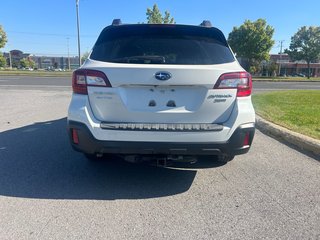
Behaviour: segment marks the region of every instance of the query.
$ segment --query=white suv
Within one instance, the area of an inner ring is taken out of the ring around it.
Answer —
[[[68,129],[71,143],[74,149],[84,153],[89,158],[101,157],[105,154],[116,154],[137,159],[144,157],[164,156],[169,159],[181,159],[192,156],[207,155],[218,156],[221,161],[230,161],[235,155],[247,153],[251,145],[255,129],[255,113],[251,102],[252,78],[239,64],[231,50],[222,32],[205,20],[200,26],[169,24],[121,24],[119,20],[115,20],[112,25],[105,28],[98,38],[89,57],[81,67],[73,73],[73,94],[68,113]]]

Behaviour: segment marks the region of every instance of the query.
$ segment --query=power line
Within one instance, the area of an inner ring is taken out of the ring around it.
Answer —
[[[72,37],[76,38],[78,36],[76,35],[54,33],[45,33],[33,32],[29,32],[13,31],[5,31],[8,33],[22,34],[29,35],[47,36],[51,36],[64,37]],[[95,38],[98,36],[96,35],[81,35],[81,37],[90,38]]]
[[[38,45],[53,46],[65,46],[65,44],[55,43],[41,42],[21,41],[13,41],[15,42],[11,41],[13,42],[12,45],[22,44],[33,45]]]

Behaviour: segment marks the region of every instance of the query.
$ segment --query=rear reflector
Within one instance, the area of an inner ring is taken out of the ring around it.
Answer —
[[[245,135],[243,143],[243,146],[248,146],[250,143],[250,135],[248,131]]]
[[[77,131],[74,129],[72,129],[72,139],[74,144],[79,144],[79,139]]]
[[[222,74],[219,78],[214,87],[216,89],[237,89],[237,97],[251,96],[252,86],[252,78],[250,74],[246,72],[233,72],[235,73],[230,73]]]
[[[72,82],[73,92],[79,94],[87,94],[87,86],[106,87],[111,87],[111,85],[107,77],[103,72],[89,69],[79,69],[73,72],[73,78]]]

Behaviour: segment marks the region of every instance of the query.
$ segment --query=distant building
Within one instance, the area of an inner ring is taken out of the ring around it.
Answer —
[[[78,68],[79,61],[77,56],[75,57],[69,57],[71,58],[65,57],[39,56],[28,53],[23,53],[22,51],[18,50],[11,50],[11,51],[7,53],[3,53],[4,58],[5,57],[7,61],[7,65],[9,66],[11,61],[13,67],[19,68],[20,66],[20,60],[24,58],[28,58],[34,61],[36,65],[36,68],[41,69],[68,69],[69,65],[68,61],[69,61],[70,58],[70,69],[74,69]]]
[[[307,62],[305,61],[292,61],[289,56],[288,54],[271,54],[270,57],[270,61],[275,62],[279,67],[279,64],[281,68],[280,71],[280,75],[290,75],[303,74],[307,76],[308,74],[308,69]],[[316,77],[320,76],[320,62],[315,62],[317,63],[310,63],[310,72],[312,77]]]
[[[22,51],[18,50],[11,50],[10,53],[3,53],[3,55],[6,59],[8,67],[10,65],[10,61],[11,61],[12,67],[19,67],[20,65],[20,60],[24,58],[28,58],[32,55],[28,53],[23,53]]]
[[[282,53],[284,54],[270,54],[270,61],[261,61],[261,68],[260,72],[256,75],[271,76],[279,75],[279,65],[280,67],[280,76],[284,76],[305,75],[306,77],[308,74],[308,69],[307,62],[302,60],[300,61],[295,61],[291,60],[288,54]],[[320,61],[310,63],[310,77],[320,77]],[[249,62],[247,58],[236,57],[243,68],[248,69],[249,65]],[[275,68],[269,68],[275,63]]]
[[[78,57],[69,57],[71,58],[65,57],[56,57],[44,56],[40,56],[32,55],[31,58],[36,64],[37,68],[42,69],[46,69],[50,68],[57,69],[67,69],[69,68],[69,64],[68,62],[70,58],[70,67],[71,69],[75,69],[79,67],[78,66],[79,62]]]

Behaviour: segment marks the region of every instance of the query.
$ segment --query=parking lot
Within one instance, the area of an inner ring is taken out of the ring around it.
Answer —
[[[320,165],[318,161],[257,131],[252,148],[248,154],[237,157],[231,162],[223,166],[212,159],[205,159],[195,164],[181,164],[166,168],[126,163],[116,159],[108,159],[98,162],[89,162],[80,154],[72,150],[69,144],[66,131],[66,121],[67,109],[71,94],[68,88],[53,87],[48,90],[42,87],[23,87],[1,86],[0,91],[0,233],[1,239],[237,239],[320,239]]]

